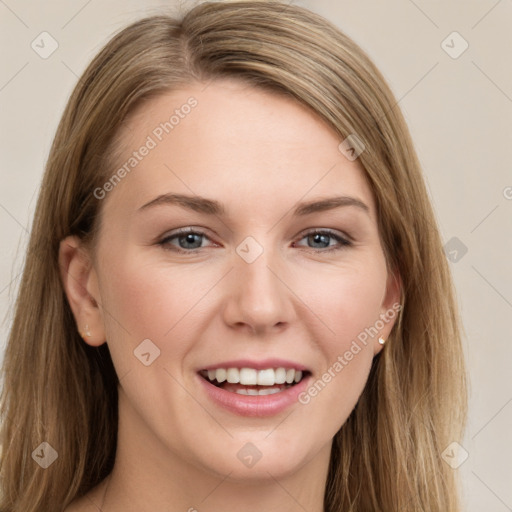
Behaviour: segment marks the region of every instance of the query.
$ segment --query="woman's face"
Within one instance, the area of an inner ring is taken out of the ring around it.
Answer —
[[[374,199],[358,160],[350,160],[337,148],[342,140],[315,116],[290,99],[228,80],[196,85],[153,99],[139,108],[121,129],[122,153],[110,184],[95,192],[103,212],[95,262],[86,287],[99,306],[88,318],[93,331],[90,344],[101,344],[106,338],[119,379],[120,447],[130,445],[136,457],[157,460],[161,467],[178,462],[208,473],[242,479],[284,476],[328,456],[332,439],[352,411],[366,383],[373,357],[380,350],[379,335],[386,339],[393,325],[399,293],[395,280],[389,279],[379,238]],[[301,382],[288,387],[282,378],[299,379],[302,370]]]

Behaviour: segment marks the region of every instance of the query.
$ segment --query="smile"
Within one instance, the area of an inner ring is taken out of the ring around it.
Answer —
[[[279,393],[299,383],[308,372],[292,368],[287,369],[283,367],[274,368],[258,369],[245,367],[241,368],[229,367],[231,368],[219,368],[200,371],[200,375],[214,385],[226,391],[243,395],[247,395],[258,396]]]

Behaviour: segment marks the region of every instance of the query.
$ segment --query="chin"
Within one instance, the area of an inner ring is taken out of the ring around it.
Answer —
[[[269,436],[266,440],[261,439],[261,435],[256,436],[249,434],[243,436],[243,440],[239,438],[232,439],[224,445],[215,445],[223,452],[215,453],[209,448],[208,460],[204,460],[204,453],[200,454],[204,467],[208,467],[208,471],[224,478],[228,473],[230,480],[244,482],[262,482],[277,479],[285,478],[293,474],[306,464],[309,459],[314,458],[314,454],[309,455],[303,442],[291,443],[284,441],[281,435],[279,439],[275,432],[271,433],[265,432],[263,436]],[[301,439],[309,439],[307,433],[303,433]],[[276,434],[274,442],[269,439]],[[211,464],[212,460],[216,461],[215,465]],[[300,446],[299,450],[296,444]]]

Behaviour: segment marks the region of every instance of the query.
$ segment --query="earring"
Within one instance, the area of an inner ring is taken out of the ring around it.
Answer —
[[[86,338],[84,337],[91,337],[91,334],[88,326],[86,323],[85,328],[85,334],[84,332],[80,332],[81,337],[84,339]]]
[[[386,339],[385,341],[382,337],[379,337],[379,340],[378,340],[381,345],[384,345],[386,343]]]

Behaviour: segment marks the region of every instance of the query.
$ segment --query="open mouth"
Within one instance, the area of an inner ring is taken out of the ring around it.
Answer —
[[[258,370],[251,368],[219,368],[211,370],[202,370],[198,373],[211,384],[226,391],[244,395],[260,396],[278,393],[296,385],[308,376],[311,372],[281,367]]]

